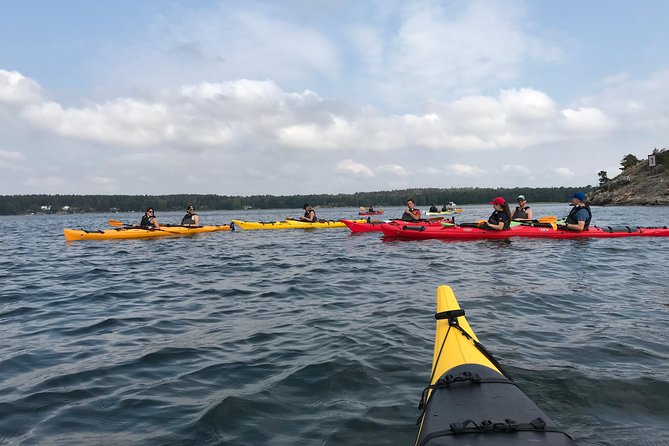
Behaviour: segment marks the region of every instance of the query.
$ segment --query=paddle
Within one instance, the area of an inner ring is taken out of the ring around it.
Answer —
[[[115,227],[133,228],[151,230],[155,230],[174,234],[174,232],[159,228],[145,228],[140,226],[127,224],[117,220],[114,220],[110,219],[109,221],[108,219],[108,224]]]
[[[133,227],[134,225],[127,224],[117,220],[110,219],[109,221],[108,219],[108,224],[111,226],[118,227],[122,227],[124,226],[129,227]]]

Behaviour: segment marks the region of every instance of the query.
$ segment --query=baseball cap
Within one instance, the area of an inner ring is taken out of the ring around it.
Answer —
[[[506,203],[505,199],[501,197],[496,197],[490,202],[489,203],[489,204],[498,205],[502,205]]]
[[[586,197],[586,195],[584,192],[578,191],[579,192],[575,192],[572,196],[571,194],[570,199],[574,199],[574,198],[580,201],[585,201]]]
[[[516,198],[519,200],[524,200],[526,199],[524,195],[520,195]]]

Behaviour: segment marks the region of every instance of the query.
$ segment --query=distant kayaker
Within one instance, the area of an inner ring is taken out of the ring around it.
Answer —
[[[429,207],[429,212],[439,212],[439,211],[435,204],[432,204],[430,208]]]
[[[411,198],[406,201],[407,207],[402,216],[400,220],[407,221],[415,221],[421,219],[421,211],[415,207],[415,201]]]
[[[316,217],[315,210],[307,203],[306,203],[302,206],[305,211],[304,216],[300,217],[301,222],[302,221],[309,222],[317,222]]]
[[[157,218],[155,217],[155,213],[153,208],[148,208],[145,213],[140,222],[140,226],[146,228],[160,228]]]
[[[527,201],[524,195],[519,195],[517,199],[518,201],[518,206],[516,206],[515,210],[511,218],[513,220],[525,221],[526,220],[532,220],[533,218],[532,213],[532,209],[527,205]]]
[[[188,205],[187,208],[187,214],[182,218],[181,225],[184,226],[198,226],[200,225],[199,220],[199,215],[195,213],[193,205]]]
[[[511,214],[509,206],[505,199],[501,197],[495,197],[489,204],[493,205],[494,210],[488,220],[483,224],[486,229],[501,230],[508,229],[510,224]]]
[[[559,227],[562,228],[577,231],[581,231],[588,230],[592,217],[592,213],[589,206],[585,203],[587,198],[584,192],[579,191],[570,196],[571,202],[573,207],[565,220],[565,225]]]
[[[372,207],[374,206],[370,206],[368,210],[369,213],[375,212],[374,208]]]

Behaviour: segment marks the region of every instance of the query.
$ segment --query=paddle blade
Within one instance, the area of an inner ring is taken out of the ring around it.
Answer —
[[[108,224],[111,226],[117,227],[126,226],[124,223],[117,220],[110,219],[109,221],[108,219]]]
[[[557,221],[557,217],[555,216],[545,216],[539,218],[538,221],[544,223],[553,223]]]

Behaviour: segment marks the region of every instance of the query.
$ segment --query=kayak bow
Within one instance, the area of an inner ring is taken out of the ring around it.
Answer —
[[[535,444],[554,446],[576,445],[573,439],[563,431],[503,373],[501,367],[492,354],[481,345],[468,323],[450,287],[442,285],[437,290],[437,320],[430,385],[424,390],[419,408],[423,411],[419,420],[420,427],[415,446],[467,445],[472,446],[494,445],[499,446],[513,446]]]

